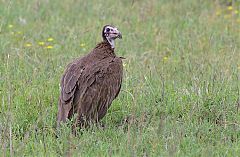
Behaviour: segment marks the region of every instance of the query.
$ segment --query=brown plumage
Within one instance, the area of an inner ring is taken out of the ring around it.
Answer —
[[[71,119],[75,113],[76,115],[76,120],[74,123],[73,128],[78,126],[82,127],[86,125],[90,122],[97,122],[104,117],[113,100],[117,97],[121,87],[123,71],[122,60],[120,57],[117,57],[114,51],[114,40],[117,38],[121,38],[121,33],[114,27],[109,25],[105,25],[102,32],[103,41],[98,44],[90,53],[83,57],[75,60],[72,63],[68,64],[66,69],[62,77],[61,82],[61,93],[59,99],[58,108],[57,125],[59,126],[61,122],[65,122],[67,119]]]

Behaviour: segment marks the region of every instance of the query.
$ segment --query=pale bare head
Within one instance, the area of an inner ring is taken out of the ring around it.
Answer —
[[[103,27],[102,34],[103,40],[107,40],[113,49],[114,47],[114,40],[118,38],[121,39],[122,39],[122,35],[120,31],[117,31],[119,30],[115,27],[111,25],[106,25]]]

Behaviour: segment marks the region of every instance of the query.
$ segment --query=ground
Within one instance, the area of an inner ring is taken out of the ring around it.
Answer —
[[[238,2],[227,4],[221,1],[195,0],[147,0],[124,0],[120,1],[108,0],[94,0],[90,1],[74,0],[28,0],[14,1],[0,0],[0,89],[0,153],[4,156],[162,156],[239,156],[240,152],[240,37],[240,7]],[[124,39],[116,41],[116,55],[125,57],[124,64],[124,76],[122,88],[120,94],[101,123],[105,126],[93,125],[88,129],[83,130],[76,136],[72,136],[70,127],[64,126],[57,131],[56,126],[57,103],[59,95],[59,83],[66,65],[75,58],[88,53],[101,39],[101,29],[106,24],[114,24],[122,33]]]

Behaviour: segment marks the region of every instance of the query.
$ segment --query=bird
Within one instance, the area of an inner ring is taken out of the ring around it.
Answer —
[[[105,25],[102,30],[102,41],[95,46],[92,51],[86,55],[82,57],[77,58],[72,62],[68,64],[61,79],[60,86],[60,94],[58,102],[57,127],[64,123],[68,120],[72,120],[72,128],[75,132],[77,128],[82,128],[88,126],[92,123],[96,123],[100,121],[106,114],[113,101],[118,95],[120,91],[122,82],[123,72],[123,65],[122,61],[123,57],[118,57],[115,53],[115,39],[122,39],[122,35],[118,28],[112,25]]]

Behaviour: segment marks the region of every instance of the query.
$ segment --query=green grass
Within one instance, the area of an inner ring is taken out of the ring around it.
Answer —
[[[59,0],[31,0],[12,1],[0,0],[0,7],[0,128],[0,155],[5,156],[129,156],[239,156],[240,152],[240,35],[240,15],[232,13],[240,8],[238,4],[234,2],[233,11],[227,9],[227,7],[214,1],[202,0],[164,0],[134,1],[95,0],[91,1]],[[59,82],[66,65],[74,59],[87,53],[101,40],[101,31],[104,24],[115,24],[123,34],[123,39],[116,42],[116,53],[120,56],[124,56],[124,80],[120,95],[113,103],[108,113],[102,121],[105,127],[92,126],[75,137],[67,126],[63,126],[57,133],[55,129],[56,124],[57,104],[59,93]],[[42,40],[46,45],[38,45]],[[48,37],[55,40],[47,42]],[[54,47],[51,49],[46,49],[49,45]]]

